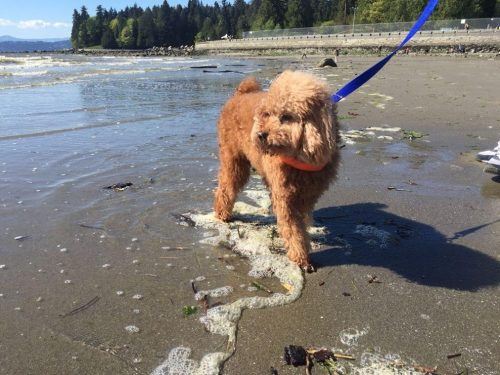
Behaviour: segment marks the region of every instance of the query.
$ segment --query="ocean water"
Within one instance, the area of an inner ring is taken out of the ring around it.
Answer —
[[[190,173],[188,165],[203,157],[211,168],[215,168],[213,154],[216,150],[215,126],[220,108],[245,74],[258,73],[262,68],[262,62],[251,60],[243,62],[235,60],[176,58],[94,57],[67,55],[11,55],[0,57],[0,172],[4,193],[0,198],[0,204],[7,208],[20,201],[35,206],[43,203],[48,196],[56,193],[55,188],[68,183],[76,186],[96,179],[107,185],[118,182],[111,178],[114,173],[132,170],[131,177],[138,171],[144,176],[151,168],[179,168],[178,172]],[[192,68],[201,65],[216,65],[218,69],[209,69],[212,73]],[[171,183],[178,182],[178,177],[172,169]],[[219,70],[231,70],[235,72],[215,73]]]

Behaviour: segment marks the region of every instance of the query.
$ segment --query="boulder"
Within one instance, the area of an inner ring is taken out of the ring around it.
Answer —
[[[333,67],[337,67],[337,65],[335,61],[331,58],[324,58],[318,65],[318,67],[324,67],[328,66]]]

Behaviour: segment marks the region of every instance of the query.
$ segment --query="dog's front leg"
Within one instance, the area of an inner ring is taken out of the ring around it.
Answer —
[[[289,259],[307,271],[312,271],[313,269],[309,259],[310,244],[310,240],[303,214],[300,211],[293,200],[293,197],[283,195],[273,190],[273,208],[277,218],[278,228],[281,236],[284,241]]]

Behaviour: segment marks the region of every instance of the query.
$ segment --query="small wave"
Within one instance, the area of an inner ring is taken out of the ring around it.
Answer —
[[[31,71],[15,72],[11,72],[11,75],[14,76],[40,76],[48,74],[48,70],[44,70],[42,71]]]
[[[136,118],[132,118],[121,120],[116,120],[105,122],[84,125],[67,128],[48,130],[38,132],[13,135],[0,136],[0,141],[4,141],[8,140],[38,137],[48,136],[58,134],[83,130],[116,126],[121,126],[129,124],[132,125],[148,121],[160,119],[170,117],[170,113],[166,115],[147,116]]]

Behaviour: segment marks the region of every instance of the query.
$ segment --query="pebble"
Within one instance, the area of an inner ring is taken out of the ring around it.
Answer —
[[[61,269],[60,272],[60,274],[64,274],[66,271],[63,269]]]
[[[4,296],[4,294],[2,293],[0,293],[0,298],[3,298]]]
[[[71,284],[72,282],[72,281],[68,279],[69,280],[65,280],[64,283],[67,284]]]
[[[43,298],[42,297],[38,297],[36,300],[36,302],[42,302],[43,300]]]
[[[3,270],[7,268],[8,267],[4,264],[0,264],[0,270]]]
[[[60,252],[65,253],[67,252],[67,248],[62,248],[61,247]]]
[[[138,309],[133,309],[133,313],[135,314],[139,314],[140,312],[140,310]]]
[[[139,260],[135,259],[131,262],[134,264],[139,264],[140,263]]]
[[[105,264],[101,266],[103,267],[101,268],[107,269],[111,268],[111,265],[109,264]]]
[[[138,364],[142,362],[142,359],[140,358],[134,358],[133,361],[134,364]]]
[[[15,307],[14,310],[17,311],[22,311],[21,307]]]
[[[135,237],[130,240],[133,242],[137,242],[138,240],[138,238],[135,238]]]
[[[168,246],[167,246],[160,247],[164,250],[168,250],[172,247]]]
[[[123,291],[119,290],[121,291],[116,291],[116,294],[119,296],[123,296],[124,295],[124,291]]]
[[[137,294],[132,297],[132,298],[137,300],[141,300],[143,299],[143,295],[139,294]]]
[[[125,330],[130,333],[136,333],[140,332],[140,330],[137,326],[131,325],[125,327]]]

